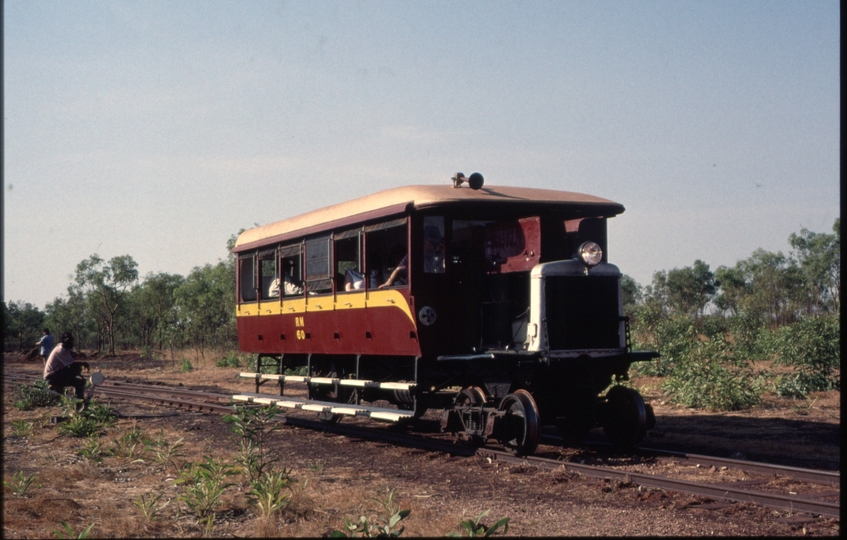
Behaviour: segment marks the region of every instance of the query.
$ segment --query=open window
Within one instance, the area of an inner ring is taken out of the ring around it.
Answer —
[[[336,291],[350,291],[364,289],[365,282],[361,256],[361,240],[360,229],[347,231],[334,235],[335,250],[334,250],[336,286]]]
[[[279,254],[279,265],[283,297],[291,297],[302,296],[304,292],[302,268],[302,244],[280,247]]]
[[[279,297],[279,283],[277,269],[277,262],[276,249],[259,252],[258,256],[260,275],[260,281],[261,299],[266,300]]]
[[[366,257],[366,270],[370,280],[378,286],[386,285],[393,274],[395,279],[386,286],[402,286],[408,284],[408,270],[405,266],[408,260],[408,241],[407,218],[398,219],[371,225],[365,227],[367,256]]]

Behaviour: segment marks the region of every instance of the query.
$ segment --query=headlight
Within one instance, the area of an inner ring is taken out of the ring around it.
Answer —
[[[578,249],[578,254],[581,261],[588,266],[595,266],[601,262],[603,254],[601,247],[596,243],[591,241],[583,242]]]

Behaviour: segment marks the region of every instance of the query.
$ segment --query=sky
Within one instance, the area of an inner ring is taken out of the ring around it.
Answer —
[[[589,193],[622,203],[627,211],[609,221],[609,260],[644,286],[656,272],[706,262],[712,270],[746,259],[758,248],[789,254],[788,237],[802,229],[829,233],[840,214],[840,14],[838,1],[463,1],[307,1],[207,0],[161,1],[5,0],[3,7],[3,300],[24,301],[41,308],[66,294],[78,263],[96,253],[104,259],[131,254],[142,277],[154,272],[188,275],[193,268],[227,259],[226,241],[238,231],[393,187],[410,184],[447,184],[457,171],[483,173],[487,186],[512,185]]]

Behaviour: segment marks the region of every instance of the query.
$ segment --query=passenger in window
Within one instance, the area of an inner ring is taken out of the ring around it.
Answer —
[[[283,281],[284,279],[283,292],[284,296],[297,296],[303,294],[303,286],[295,282],[293,278],[289,276],[288,272],[283,272]],[[272,280],[269,290],[269,297],[275,298],[279,296],[279,278]],[[287,261],[288,266],[292,268],[293,264],[292,261]]]
[[[441,232],[437,226],[426,226],[424,232],[424,273],[445,273],[445,258],[443,238]]]
[[[385,283],[379,286],[380,289],[392,286],[403,285],[407,283],[408,272],[407,268],[408,264],[408,256],[404,247],[399,244],[392,249],[392,254],[395,261],[401,252],[402,253],[402,257]]]
[[[359,290],[364,289],[364,275],[355,270],[349,269],[345,273],[345,291]]]
[[[291,296],[302,295],[303,291],[303,287],[297,284],[286,274],[283,276],[284,280],[284,296]],[[279,296],[279,279],[277,278],[270,284],[269,297],[275,298]]]

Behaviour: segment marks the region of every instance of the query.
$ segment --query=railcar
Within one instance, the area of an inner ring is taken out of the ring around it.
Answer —
[[[519,456],[535,451],[543,426],[554,426],[567,445],[580,442],[593,427],[601,426],[612,443],[620,447],[635,447],[655,421],[652,409],[635,390],[616,383],[626,379],[631,363],[659,356],[653,351],[632,351],[621,300],[620,269],[608,261],[607,220],[624,212],[622,204],[588,194],[522,187],[486,186],[479,172],[467,177],[459,172],[448,184],[397,187],[248,230],[236,240],[236,320],[241,351],[258,354],[260,372],[270,366],[276,373],[307,366],[308,399],[334,403],[358,404],[386,400],[416,417],[431,409],[441,409],[441,428],[478,445],[495,438]],[[339,415],[325,415],[327,421],[336,421]]]

